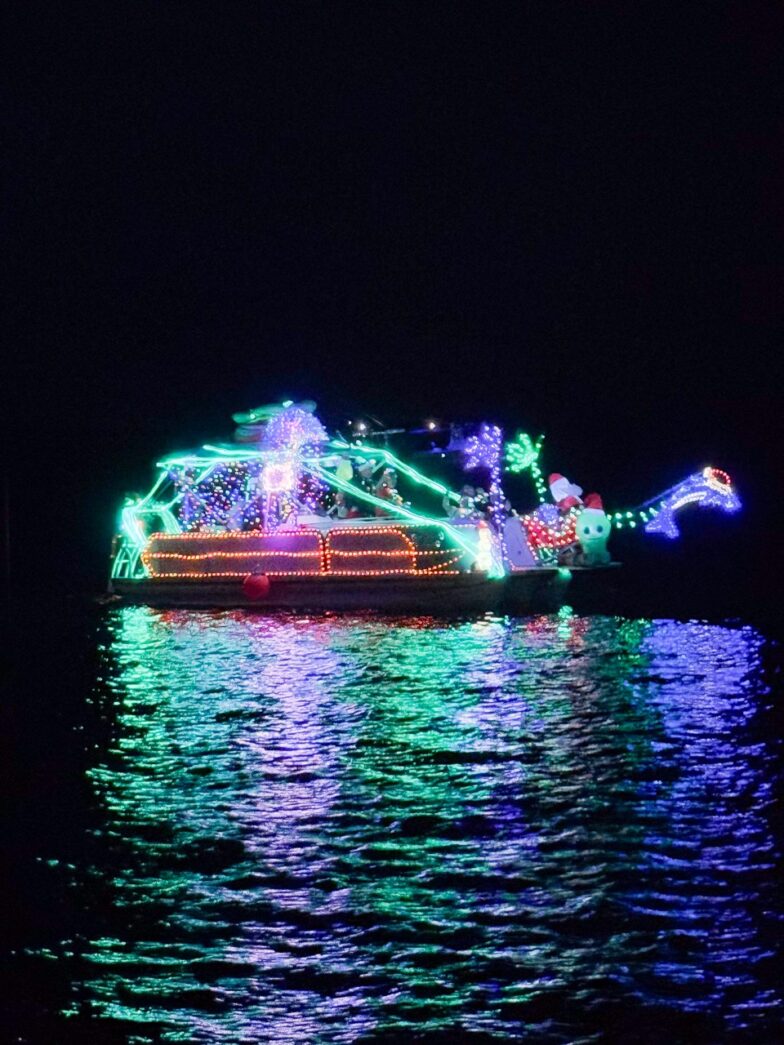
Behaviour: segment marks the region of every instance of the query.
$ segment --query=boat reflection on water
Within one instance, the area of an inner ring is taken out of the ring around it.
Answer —
[[[101,821],[92,861],[77,880],[93,933],[74,978],[72,1016],[132,1027],[133,1041],[351,1041],[417,1033],[515,1035],[524,1024],[529,1041],[571,1040],[607,1029],[641,1040],[666,1026],[697,1041],[756,1027],[763,1038],[782,1016],[773,963],[777,925],[772,868],[777,855],[768,814],[775,769],[773,745],[759,728],[766,695],[759,664],[762,637],[752,628],[577,616],[570,612],[525,620],[491,617],[450,623],[427,618],[266,617],[128,607],[110,610],[102,679],[92,697],[113,738],[97,752],[90,774]]]

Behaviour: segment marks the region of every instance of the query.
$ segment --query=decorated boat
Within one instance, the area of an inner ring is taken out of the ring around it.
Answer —
[[[171,455],[158,462],[156,479],[147,495],[126,497],[112,549],[109,591],[119,599],[161,606],[382,610],[397,612],[450,613],[503,608],[519,612],[553,608],[562,602],[575,572],[597,576],[615,566],[608,545],[613,530],[630,527],[672,538],[678,534],[676,516],[687,504],[736,511],[741,505],[728,474],[708,467],[636,509],[606,513],[601,496],[584,491],[558,472],[545,477],[540,464],[543,440],[521,432],[505,444],[502,429],[495,424],[443,425],[433,420],[417,430],[387,429],[362,421],[351,423],[347,433],[330,433],[317,416],[315,403],[285,401],[234,415],[235,429],[232,443],[207,444],[197,451]],[[511,504],[503,487],[504,473],[531,476],[533,506],[518,509]],[[418,468],[393,448],[402,438],[425,463]]]

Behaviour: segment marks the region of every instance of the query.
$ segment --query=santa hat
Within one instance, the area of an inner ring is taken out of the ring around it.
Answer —
[[[596,523],[606,518],[601,497],[596,493],[591,493],[586,496],[581,513],[581,517],[586,519],[588,522],[592,521]]]
[[[604,512],[602,500],[598,493],[593,492],[586,495],[584,502],[584,508],[587,510],[594,510],[598,512]]]

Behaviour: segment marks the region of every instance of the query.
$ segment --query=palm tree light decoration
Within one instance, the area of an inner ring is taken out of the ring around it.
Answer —
[[[544,503],[547,499],[548,490],[543,477],[539,462],[544,436],[540,434],[535,443],[527,433],[521,431],[517,433],[515,440],[507,443],[505,448],[506,452],[505,458],[508,471],[515,474],[530,470],[536,488],[540,503]]]

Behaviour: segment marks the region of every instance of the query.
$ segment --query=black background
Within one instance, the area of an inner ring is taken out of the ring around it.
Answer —
[[[426,416],[485,419],[548,433],[547,466],[602,492],[609,508],[635,504],[708,462],[730,470],[747,505],[742,517],[688,519],[683,550],[655,552],[701,562],[702,575],[725,576],[741,611],[770,594],[780,496],[780,341],[782,256],[782,95],[778,78],[784,11],[778,4],[449,3],[117,3],[18,7],[10,19],[3,219],[7,276],[5,466],[9,475],[12,575],[23,588],[100,591],[117,507],[126,490],[145,488],[162,453],[228,435],[230,412],[283,396],[315,398],[327,423],[368,411],[391,423],[416,423]],[[638,541],[623,552],[651,557],[651,543]]]

